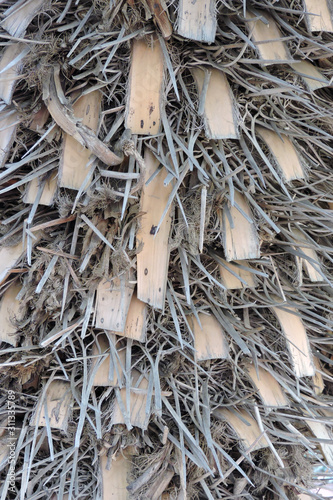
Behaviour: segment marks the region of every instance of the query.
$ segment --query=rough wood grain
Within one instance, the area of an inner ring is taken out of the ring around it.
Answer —
[[[159,231],[155,235],[156,229],[167,204],[172,188],[172,182],[167,186],[164,185],[164,180],[166,176],[166,171],[163,167],[161,170],[148,185],[144,185],[141,196],[141,211],[143,214],[140,221],[140,226],[137,233],[136,239],[139,252],[137,256],[137,276],[138,284],[137,295],[140,300],[147,303],[156,308],[163,309],[165,298],[169,257],[169,249],[168,242],[171,224],[170,208],[168,211],[160,227]],[[159,162],[148,149],[146,149],[144,159],[146,168],[145,175],[145,183],[159,166]]]
[[[196,0],[194,3],[193,0],[180,0],[178,10],[177,31],[182,37],[205,42],[214,42],[216,33],[216,25],[217,27],[215,8],[215,0]]]
[[[5,246],[0,249],[0,285],[10,273],[11,270],[23,255],[26,249],[26,239],[24,245],[20,242],[13,246]]]
[[[233,223],[233,228],[228,217],[224,209],[223,218],[223,242],[225,255],[227,262],[249,259],[255,259],[260,257],[260,251],[259,240],[256,228],[254,222],[250,223],[236,207],[236,203],[244,213],[253,221],[250,209],[244,196],[238,192],[235,191],[235,205],[229,208],[230,215]]]
[[[132,383],[130,393],[130,407],[127,409],[126,400],[126,388],[120,389],[120,396],[124,406],[129,415],[131,425],[145,430],[147,426],[146,421],[146,414],[145,412],[147,400],[147,396],[148,382],[146,378],[143,378],[138,384],[141,374],[135,369],[131,371]],[[118,402],[116,399],[114,410],[112,414],[111,421],[111,425],[120,424],[125,424],[125,420]]]
[[[51,428],[60,429],[65,432],[67,428],[68,420],[71,408],[72,398],[72,394],[69,381],[67,382],[60,380],[53,380],[42,393],[40,397],[34,414],[32,420],[31,425],[46,426],[46,414]]]
[[[87,165],[92,152],[77,141],[74,137],[69,134],[65,134],[64,139],[62,157],[60,163],[59,182],[60,186],[69,188],[79,190],[90,169]],[[101,93],[97,90],[79,98],[73,106],[73,111],[75,118],[82,119],[82,124],[90,128],[92,131],[96,132],[99,119],[101,100]]]
[[[310,91],[314,91],[322,88],[330,86],[330,82],[317,68],[317,67],[312,64],[308,61],[298,61],[291,64],[291,66],[297,74],[299,74],[307,86]]]
[[[160,109],[162,102],[164,63],[163,53],[158,39],[153,40],[152,46],[149,46],[144,39],[138,40],[133,41],[130,75],[129,82],[129,91],[126,109],[126,128],[130,129],[133,134],[155,135],[159,132],[161,120]]]
[[[0,341],[3,341],[15,346],[17,345],[17,329],[14,323],[17,320],[23,319],[25,311],[25,307],[16,297],[21,289],[21,284],[12,284],[6,291],[1,299],[0,306]]]
[[[8,154],[13,142],[15,136],[17,125],[19,121],[19,116],[17,112],[13,109],[7,109],[1,112],[0,113],[0,168],[2,168],[6,161]],[[0,76],[0,88],[1,86],[1,74]]]
[[[130,500],[130,495],[126,488],[129,483],[128,477],[132,468],[131,457],[119,452],[116,457],[112,457],[110,470],[107,470],[107,454],[100,457],[100,468],[102,476],[102,500]]]
[[[147,4],[151,12],[154,16],[154,18],[161,31],[164,38],[169,39],[172,34],[172,26],[169,20],[168,15],[168,10],[164,0],[147,0]]]
[[[196,82],[199,93],[205,92],[204,103],[204,116],[205,132],[208,139],[226,139],[228,138],[235,139],[239,138],[237,119],[237,113],[233,96],[227,79],[224,73],[216,69],[212,69],[207,89],[204,89],[205,71],[199,68],[196,68],[191,71]]]
[[[234,290],[238,289],[255,287],[256,283],[254,274],[249,271],[242,269],[234,264],[238,264],[247,267],[248,263],[244,261],[232,263],[223,260],[223,265],[219,264],[219,269],[221,281],[224,286],[229,290]],[[237,276],[233,275],[236,274]]]
[[[195,316],[191,315],[189,319],[191,328],[194,335],[194,342],[197,360],[200,361],[211,359],[224,359],[229,357],[228,351],[230,351],[225,333],[218,321],[213,315],[208,315],[200,312],[198,316],[201,324],[201,328]]]
[[[258,375],[253,364],[247,364],[246,367],[250,378],[255,387],[256,387],[264,405],[268,407],[283,407],[288,405],[288,400],[281,387],[275,378],[266,370],[258,366]]]
[[[275,64],[281,62],[293,61],[284,42],[281,40],[282,36],[280,31],[274,19],[265,11],[260,11],[260,14],[267,20],[267,24],[260,19],[256,19],[256,15],[248,11],[246,14],[247,19],[252,20],[246,23],[251,34],[251,37],[258,50],[262,65]]]
[[[218,408],[213,411],[213,415],[217,418],[221,420],[227,421],[237,435],[241,442],[241,447],[246,450],[247,448],[251,447],[261,434],[259,427],[256,421],[245,411],[232,412],[224,408]],[[267,447],[268,445],[266,439],[263,435],[251,449],[253,451]]]
[[[257,127],[257,131],[272,153],[284,177],[287,182],[297,179],[304,179],[304,173],[301,161],[295,147],[289,138],[285,134],[281,134],[281,137],[276,133],[263,127]]]
[[[306,331],[302,319],[292,313],[297,313],[296,309],[284,305],[282,310],[281,307],[273,307],[272,310],[276,316],[280,324],[282,331],[286,337],[288,350],[289,350],[291,362],[297,377],[310,376],[315,375],[315,369],[313,364],[312,355]]]
[[[95,327],[117,332],[123,332],[125,328],[126,320],[134,289],[134,283],[131,282],[131,277],[130,273],[125,273],[119,277],[111,278],[108,280],[103,279],[100,283],[97,289],[96,311]]]
[[[317,32],[322,31],[333,32],[333,27],[332,12],[333,8],[330,0],[304,0],[305,8],[307,13],[306,16],[308,26],[311,32]]]
[[[52,205],[54,201],[57,189],[57,172],[52,172],[49,176],[47,180],[43,189],[41,197],[38,205],[43,205],[48,206]],[[39,187],[40,179],[35,177],[29,184],[26,192],[24,198],[25,203],[33,204],[39,191]]]
[[[108,354],[106,358],[99,366],[95,374],[93,384],[94,387],[103,386],[112,386],[110,387],[122,386],[124,381],[124,373],[126,358],[126,350],[120,347],[117,350],[119,356],[119,360],[117,360],[117,369],[112,363],[112,374],[110,378],[110,354]],[[112,342],[116,348],[117,340],[115,335],[108,334],[108,336],[99,334],[93,346],[92,352],[92,356],[97,356],[92,360],[91,373],[92,373],[96,365],[99,361],[99,356],[103,355],[105,352],[110,351],[110,346],[109,342]]]
[[[136,293],[134,293],[130,304],[126,320],[125,328],[122,334],[123,336],[140,342],[144,342],[146,337],[147,317],[147,306],[145,303],[138,299]]]

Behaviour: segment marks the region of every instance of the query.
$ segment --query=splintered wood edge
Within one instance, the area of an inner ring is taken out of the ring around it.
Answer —
[[[276,316],[279,322],[286,339],[287,346],[289,351],[292,364],[295,370],[296,377],[311,376],[315,375],[315,368],[313,364],[311,351],[307,334],[302,320],[291,312],[296,312],[296,309],[284,306],[284,310],[279,307],[272,307],[272,310]]]
[[[239,134],[237,124],[237,112],[234,98],[226,76],[223,72],[216,69],[210,70],[210,76],[207,89],[204,89],[205,71],[200,68],[194,68],[192,71],[199,93],[205,92],[204,100],[204,117],[206,137],[210,139],[224,139],[228,138],[235,139],[239,138]]]
[[[138,299],[136,293],[134,293],[130,304],[126,320],[125,328],[122,334],[123,336],[140,342],[144,342],[146,337],[147,315],[147,304]]]
[[[254,222],[250,223],[240,212],[235,205],[229,208],[230,214],[234,224],[234,228],[231,228],[228,218],[224,212],[223,215],[223,243],[226,260],[229,262],[247,259],[253,259],[260,258],[260,247],[258,234]],[[253,220],[250,209],[244,196],[235,190],[235,201],[243,211],[245,213]]]
[[[296,149],[292,142],[285,134],[281,134],[281,137],[276,133],[263,127],[258,126],[257,131],[259,135],[266,144],[273,155],[275,160],[283,174],[287,182],[298,179],[303,179],[305,177],[301,161],[299,157]]]
[[[229,349],[228,342],[223,329],[214,315],[207,315],[200,312],[198,316],[202,325],[202,329],[193,314],[189,318],[193,330],[196,355],[197,361],[202,361],[212,359],[225,359],[229,357]]]
[[[280,385],[274,377],[266,370],[260,367],[258,369],[259,379],[255,367],[251,364],[247,364],[246,369],[248,370],[249,376],[252,382],[257,389],[260,396],[264,404],[268,407],[284,407],[288,405],[288,401]]]
[[[194,4],[193,0],[180,0],[179,6],[178,8],[177,33],[186,38],[199,41],[211,43],[215,40],[217,22],[216,17],[215,0],[197,0]]]
[[[162,49],[159,41],[155,37],[152,46],[148,45],[144,39],[137,39],[133,41],[129,83],[129,88],[126,109],[126,128],[130,129],[132,134],[156,135],[160,130],[161,118],[161,110],[163,89],[164,73],[164,59]]]
[[[292,59],[283,41],[281,40],[282,36],[276,23],[272,17],[264,11],[262,13],[263,17],[269,22],[266,24],[262,21],[260,19],[254,20],[257,16],[248,11],[246,13],[246,19],[253,19],[253,21],[249,21],[247,24],[252,35],[252,38],[257,48],[262,64],[266,65],[270,64],[285,63],[293,60]]]

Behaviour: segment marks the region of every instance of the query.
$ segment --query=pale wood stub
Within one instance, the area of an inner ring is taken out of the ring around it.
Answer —
[[[3,341],[15,346],[17,345],[17,329],[14,323],[17,320],[22,320],[25,312],[25,308],[23,304],[18,300],[16,298],[21,289],[21,284],[12,284],[6,291],[3,296],[0,303],[0,341]]]
[[[140,342],[144,342],[146,337],[147,317],[147,306],[145,303],[138,299],[136,293],[134,293],[130,304],[125,326],[125,328],[122,334],[123,336]]]
[[[196,318],[192,314],[190,318],[190,325],[194,335],[194,342],[196,353],[196,357],[198,361],[202,361],[212,359],[225,359],[229,357],[229,347],[225,332],[215,316],[202,313],[199,313],[200,326]]]
[[[222,284],[229,290],[235,290],[245,288],[254,288],[256,285],[254,274],[249,271],[242,269],[234,264],[239,264],[245,267],[249,265],[246,261],[231,263],[232,262],[223,261],[224,265],[225,266],[219,265],[219,270]],[[230,271],[236,274],[238,276],[234,276]],[[242,279],[245,283],[240,280]]]
[[[237,120],[237,113],[235,104],[231,89],[228,82],[227,78],[223,72],[216,69],[212,69],[205,98],[204,115],[205,135],[210,139],[236,139],[239,137]],[[191,70],[194,78],[200,95],[204,86],[205,72],[201,68],[196,68]]]
[[[22,256],[26,249],[26,239],[24,246],[22,241],[13,246],[5,246],[0,249],[0,285],[6,277],[7,277],[11,270]]]
[[[133,134],[156,135],[159,131],[161,122],[160,109],[162,102],[163,83],[164,73],[164,60],[162,50],[158,40],[154,39],[151,46],[143,39],[136,39],[133,43],[131,65],[129,81],[129,91],[126,109],[126,128],[130,129]]]
[[[266,438],[263,436],[259,439],[261,432],[257,423],[245,410],[232,412],[230,410],[223,408],[218,408],[213,411],[213,415],[218,419],[227,421],[234,431],[240,440],[242,448],[246,450],[252,446],[251,451],[255,451],[267,447],[268,445]],[[257,444],[253,443],[258,439]]]
[[[4,19],[1,23],[1,25],[8,33],[14,37],[20,37],[24,34],[26,29],[36,14],[41,11],[43,6],[46,2],[46,0],[18,0],[14,5],[10,7],[3,13]]]
[[[327,425],[318,421],[317,422],[309,420],[306,420],[306,422],[311,431],[316,438],[331,441],[333,440],[333,436],[329,429]],[[328,465],[331,467],[333,466],[333,444],[329,443],[321,442],[319,445]]]
[[[53,204],[56,193],[57,187],[57,172],[53,172],[48,178],[43,189],[41,197],[39,203],[41,205],[49,206]],[[28,185],[26,193],[24,197],[24,202],[28,204],[33,204],[36,198],[39,191],[39,187],[40,179],[35,177]]]
[[[158,232],[156,230],[167,204],[172,188],[172,182],[165,186],[163,183],[167,173],[164,167],[160,171],[148,185],[144,185],[141,196],[141,211],[143,214],[140,221],[136,239],[139,252],[137,256],[137,278],[138,282],[137,291],[137,297],[142,301],[158,309],[163,309],[164,305],[166,289],[169,258],[169,247],[168,243],[171,225],[171,209],[169,209],[165,216]],[[145,183],[159,166],[159,162],[147,148],[144,157],[146,167],[145,176]]]
[[[129,272],[118,277],[112,278],[108,280],[103,279],[98,286],[97,290],[96,309],[96,314],[95,327],[116,332],[123,332],[125,327],[127,315],[134,290],[134,283],[131,282]]]
[[[299,179],[304,179],[304,173],[301,161],[295,147],[290,139],[284,134],[279,135],[275,132],[262,127],[257,127],[257,131],[272,153],[284,177],[287,182]]]
[[[321,266],[319,258],[316,252],[313,248],[304,247],[296,246],[295,250],[301,251],[308,257],[312,259],[316,262],[316,266],[309,261],[305,258],[300,258],[311,282],[319,282],[324,280],[319,270]],[[299,229],[295,228],[292,231],[292,235],[295,240],[294,242],[298,244],[302,242],[308,243],[305,236]]]
[[[126,488],[129,484],[128,477],[132,468],[130,456],[124,456],[124,453],[118,453],[116,457],[112,457],[110,470],[106,470],[108,460],[106,455],[101,456],[100,461],[100,468],[102,476],[102,500],[130,500],[130,495]]]
[[[284,306],[284,310],[279,307],[273,307],[272,310],[276,316],[280,324],[282,330],[287,340],[287,345],[290,355],[291,362],[297,377],[311,376],[315,375],[315,369],[312,358],[312,355],[305,327],[300,317],[292,313],[297,313],[296,308]]]
[[[313,64],[308,61],[298,61],[291,64],[292,68],[299,74],[307,86],[310,91],[314,91],[322,88],[330,86],[330,82]]]
[[[2,168],[7,158],[9,151],[14,139],[18,121],[19,121],[19,116],[17,112],[13,109],[8,111],[8,109],[0,112],[0,168]],[[1,74],[0,76],[0,94],[1,92]]]
[[[126,359],[126,349],[121,347],[117,348],[117,340],[116,336],[108,333],[108,336],[99,334],[92,348],[92,356],[101,356],[108,351],[106,358],[100,363],[98,357],[93,358],[91,369],[92,374],[97,362],[99,365],[95,374],[93,384],[94,387],[105,386],[115,387],[122,386],[125,378],[124,374]],[[112,342],[116,347],[119,358],[117,361],[117,369],[114,365],[113,367],[112,377],[110,377],[110,360],[111,356],[109,352],[110,348],[110,342]]]
[[[333,26],[332,13],[333,7],[328,5],[329,0],[304,0],[305,8],[307,13],[306,17],[310,31],[313,32],[325,31],[329,32],[333,32]]]
[[[64,187],[72,189],[79,190],[83,182],[87,176],[90,168],[88,165],[90,157],[92,153],[78,142],[69,134],[65,134],[63,142],[63,150],[60,163],[59,180],[60,187]],[[96,90],[79,98],[73,105],[73,112],[75,117],[82,120],[81,124],[88,127],[96,133],[99,120],[101,105],[101,101],[102,95],[100,91]]]
[[[6,48],[3,53],[1,58],[0,65],[0,98],[7,104],[11,103],[18,76],[23,65],[22,62],[24,57],[15,64],[5,70],[5,68],[21,54],[26,55],[28,50],[26,46],[22,43],[13,43]]]
[[[148,380],[144,376],[138,384],[137,384],[141,375],[136,369],[131,371],[132,382],[130,392],[130,407],[127,409],[126,398],[126,388],[120,389],[120,396],[125,410],[128,414],[131,425],[145,430],[147,426],[146,419],[146,406],[147,400]],[[111,425],[120,424],[126,424],[125,420],[117,399],[116,399],[114,408],[111,419]]]
[[[246,367],[250,378],[255,387],[258,389],[258,393],[261,398],[264,405],[268,407],[284,407],[288,405],[288,400],[282,389],[280,385],[274,377],[266,370],[261,367],[258,367],[258,375],[254,365],[250,364],[247,364]]]
[[[284,42],[281,40],[282,36],[280,31],[276,23],[270,15],[265,12],[262,12],[263,17],[269,22],[266,24],[260,19],[255,19],[257,16],[250,12],[246,12],[247,19],[254,19],[246,23],[251,34],[252,33],[251,37],[255,44],[259,53],[259,55],[263,65],[274,64],[281,62],[293,61]]]
[[[250,209],[244,196],[238,192],[235,191],[235,205],[229,208],[230,215],[233,222],[233,228],[231,225],[229,219],[224,210],[223,217],[223,242],[225,255],[227,262],[250,259],[255,259],[260,257],[260,248],[259,239]],[[236,207],[236,203],[240,208],[248,217],[253,222],[250,222]]]
[[[217,23],[216,18],[216,9],[215,0],[196,0],[194,3],[193,0],[180,0],[178,9],[177,32],[182,36],[194,40],[206,42],[214,42],[215,39]]]
[[[46,420],[45,405],[46,403],[47,415],[49,422],[51,428],[59,429],[66,431],[72,403],[72,394],[70,384],[71,383],[60,380],[53,380],[42,394],[39,399],[35,412],[32,419],[31,425],[46,426]]]

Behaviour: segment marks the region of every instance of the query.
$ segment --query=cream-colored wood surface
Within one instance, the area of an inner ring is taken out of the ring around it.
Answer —
[[[291,307],[283,306],[284,310],[279,307],[273,307],[272,310],[276,316],[280,324],[282,330],[287,340],[287,345],[290,355],[290,359],[297,377],[310,376],[315,375],[315,368],[313,363],[311,350],[305,328],[301,319],[292,312],[297,313],[296,309]]]
[[[47,180],[44,187],[39,203],[41,205],[49,206],[53,204],[57,188],[57,172],[52,172],[52,173]],[[29,183],[24,199],[25,203],[33,204],[35,200],[39,190],[39,186],[40,180],[39,178],[35,178]]]
[[[329,32],[333,32],[333,27],[332,14],[333,8],[332,3],[329,4],[330,0],[304,0],[305,7],[307,14],[306,16],[311,33],[312,32],[325,31]]]
[[[92,352],[92,356],[100,356],[106,352],[110,352],[110,345],[109,340],[116,346],[119,357],[117,361],[117,368],[113,365],[113,375],[111,380],[110,378],[110,354],[108,354],[95,373],[93,385],[94,387],[103,386],[108,386],[115,387],[123,384],[124,380],[124,374],[126,359],[126,349],[121,347],[117,348],[117,340],[116,336],[108,333],[108,337],[105,335],[98,335],[96,341],[93,346]],[[93,358],[91,369],[91,374],[99,360],[99,358]]]
[[[215,0],[196,0],[194,3],[193,0],[180,0],[178,11],[178,18],[177,23],[178,27],[177,32],[182,36],[189,39],[207,42],[214,42],[216,33],[216,4]]]
[[[304,258],[301,259],[304,267],[309,277],[311,282],[323,281],[323,278],[320,273],[318,269],[320,269],[321,265],[318,256],[316,252],[313,248],[302,247],[296,246],[295,250],[301,251],[308,257],[316,261],[317,270],[311,262]],[[305,235],[299,230],[299,229],[295,228],[292,230],[292,234],[295,240],[295,243],[307,242]]]
[[[24,246],[21,241],[17,244],[13,246],[5,246],[0,249],[0,285],[6,277],[7,277],[11,270],[22,256],[26,249],[26,239]]]
[[[128,413],[131,425],[144,429],[146,428],[145,422],[146,420],[146,414],[145,412],[147,400],[147,396],[148,382],[146,378],[142,378],[137,388],[137,383],[141,375],[136,369],[131,371],[132,382],[130,392],[130,407],[127,409],[126,398],[126,388],[120,389],[120,396],[124,407]],[[111,420],[111,425],[120,424],[125,424],[125,420],[117,400],[115,400],[115,405]]]
[[[136,39],[133,43],[131,65],[129,81],[129,91],[126,109],[126,128],[130,129],[133,134],[155,135],[159,132],[161,120],[160,109],[162,102],[164,67],[164,60],[162,50],[158,40],[154,39],[150,45],[143,39]]]
[[[287,182],[297,179],[304,179],[304,173],[303,168],[295,147],[289,138],[285,135],[281,133],[281,137],[276,133],[263,127],[257,127],[257,131],[272,153],[284,177]]]
[[[308,426],[315,437],[319,439],[329,440],[333,442],[333,434],[329,430],[328,426],[318,421],[316,422],[309,420],[305,420]],[[333,466],[333,443],[326,443],[324,442],[319,444],[320,447],[329,467]]]
[[[147,315],[147,306],[145,303],[138,299],[136,293],[134,293],[130,304],[128,312],[126,321],[125,328],[122,334],[123,336],[140,342],[144,342],[146,337]]]
[[[21,284],[12,284],[6,291],[1,299],[0,304],[0,341],[3,341],[15,346],[17,345],[17,329],[14,322],[17,320],[22,320],[25,312],[25,308],[23,304],[18,300],[16,298],[21,289]]]
[[[100,456],[100,467],[102,475],[102,500],[130,500],[130,495],[126,488],[129,484],[129,476],[132,466],[130,456],[124,456],[124,453],[119,452],[115,457],[112,457],[110,470],[106,469],[108,460],[106,455]]]
[[[213,411],[213,415],[218,419],[227,421],[228,423],[234,430],[241,442],[242,449],[247,449],[253,445],[251,452],[269,446],[264,435],[259,439],[261,432],[257,423],[246,411],[242,410],[237,412],[233,412],[224,408],[218,408]],[[258,438],[258,442],[254,445],[253,444]],[[242,420],[243,418],[247,423]]]
[[[23,66],[23,61],[24,57],[15,64],[9,68],[5,70],[6,67],[19,56],[23,52],[27,53],[27,47],[22,43],[13,43],[6,48],[3,53],[1,58],[0,65],[0,98],[7,104],[11,104],[12,98],[20,70]]]
[[[199,313],[201,328],[195,316],[191,315],[189,319],[191,328],[194,335],[194,342],[197,360],[200,361],[211,359],[223,359],[228,358],[229,354],[228,355],[229,348],[225,332],[217,320],[213,315],[207,315],[203,313]]]
[[[232,228],[228,218],[224,212],[223,217],[223,242],[225,255],[227,262],[248,259],[255,259],[260,257],[260,250],[258,234],[254,222],[250,223],[234,205],[229,208],[234,227]],[[250,209],[244,196],[238,192],[235,191],[235,201],[246,215],[253,221],[252,215]]]
[[[70,384],[71,383],[60,380],[53,380],[48,386],[46,390],[41,395],[39,399],[35,413],[32,419],[31,425],[46,426],[46,414],[45,409],[47,409],[47,414],[49,422],[51,428],[60,429],[66,432],[72,401],[72,394]]]
[[[261,19],[254,20],[257,16],[250,12],[246,12],[247,19],[254,19],[246,23],[251,34],[252,32],[251,38],[256,46],[263,65],[279,63],[281,61],[291,61],[292,59],[286,47],[285,43],[281,40],[282,36],[280,31],[276,23],[270,15],[265,11],[259,11],[268,22],[268,24],[264,23]]]
[[[316,66],[309,62],[310,61],[298,61],[291,64],[291,66],[295,71],[295,72],[299,74],[304,81],[310,91],[314,91],[324,87],[328,87],[330,84],[329,80],[318,70]]]
[[[97,289],[96,310],[96,316],[95,325],[96,327],[120,333],[124,331],[126,322],[127,315],[132,297],[134,288],[134,283],[131,282],[129,273],[125,273],[119,277],[111,278],[108,280],[103,279],[100,283]]]
[[[314,390],[317,395],[321,394],[325,388],[325,386],[323,378],[320,372],[321,370],[322,372],[322,367],[319,360],[316,356],[313,356],[313,360],[315,368],[315,374],[313,377]]]
[[[92,153],[73,138],[73,137],[65,133],[63,143],[63,150],[60,163],[59,182],[60,186],[72,189],[79,190],[91,167],[87,166]],[[96,90],[79,98],[73,106],[73,113],[76,118],[82,119],[82,124],[88,127],[94,132],[96,132],[99,120],[101,105],[101,101],[102,95],[100,91]]]
[[[239,264],[245,267],[249,264],[245,261],[230,263],[232,262],[223,261],[224,264],[228,269],[220,265],[219,266],[219,270],[222,284],[229,290],[234,290],[238,289],[255,287],[256,285],[254,274],[249,271],[239,268],[234,264]],[[244,281],[247,283],[245,284],[237,277],[238,276]],[[238,275],[236,277],[227,269]]]
[[[8,153],[14,139],[18,121],[19,121],[19,116],[17,112],[13,109],[10,111],[6,109],[0,112],[0,168],[3,166],[7,158]],[[1,86],[1,74],[0,76],[0,88]]]
[[[234,99],[227,79],[224,73],[216,69],[212,69],[205,98],[204,113],[205,135],[210,139],[227,139],[225,138],[237,139],[239,135],[237,125],[237,114]],[[194,78],[200,95],[203,89],[205,76],[205,71],[199,68],[194,68],[192,72]]]
[[[149,184],[144,186],[141,196],[141,207],[140,209],[143,214],[139,223],[139,227],[136,238],[138,252],[137,257],[137,278],[138,282],[137,296],[141,301],[145,302],[158,309],[163,309],[165,298],[169,257],[169,247],[168,243],[171,225],[170,208],[165,216],[160,228],[156,235],[156,229],[167,204],[172,188],[172,182],[164,187],[164,180],[167,174],[164,166],[161,170]],[[144,157],[146,167],[145,176],[145,183],[159,166],[159,162],[147,148]]]
[[[258,366],[258,375],[254,365],[248,363],[246,366],[250,378],[255,387],[256,387],[264,405],[268,407],[283,407],[288,405],[288,400],[281,387],[275,378],[266,370]]]

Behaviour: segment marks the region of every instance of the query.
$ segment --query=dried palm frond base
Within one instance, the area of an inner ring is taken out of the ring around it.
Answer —
[[[333,243],[333,141],[333,8],[331,0],[258,1],[226,0],[8,0],[0,2],[0,286],[0,499],[196,500],[225,498],[267,500],[320,498],[319,485],[333,476]]]

